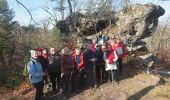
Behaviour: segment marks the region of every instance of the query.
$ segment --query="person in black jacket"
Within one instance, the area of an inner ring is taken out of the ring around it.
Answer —
[[[96,88],[97,87],[96,76],[96,70],[95,63],[97,59],[96,60],[95,54],[92,50],[92,45],[90,44],[89,43],[86,47],[86,51],[84,53],[84,58],[83,58],[85,66],[85,69],[87,73],[87,86],[90,86],[91,88],[95,87]]]
[[[50,48],[50,54],[48,58],[49,62],[49,64],[47,68],[49,77],[52,84],[52,90],[54,93],[58,91],[56,90],[60,91],[61,85],[61,69],[60,58],[60,54],[55,51],[55,48]],[[57,80],[57,90],[56,87],[56,78]]]
[[[96,74],[97,82],[98,84],[102,83],[104,79],[105,69],[103,57],[103,53],[101,49],[101,45],[97,45],[96,48],[95,55],[97,59],[96,64]]]

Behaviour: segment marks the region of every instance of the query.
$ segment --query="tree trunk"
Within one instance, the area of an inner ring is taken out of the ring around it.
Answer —
[[[73,24],[72,15],[73,15],[72,8],[71,0],[67,0],[67,1],[69,5],[70,17],[70,27],[69,28],[70,30],[74,28],[71,26],[75,25]]]
[[[62,19],[63,21],[64,19],[64,10],[61,11]]]
[[[124,0],[124,7],[128,7],[130,2],[129,0]]]
[[[69,9],[71,17],[72,17],[72,7],[71,0],[67,0],[69,5]]]
[[[61,0],[60,3],[61,12],[62,20],[64,20],[64,1],[66,0]]]
[[[15,44],[12,48],[11,47],[8,53],[8,65],[11,65],[13,60],[13,56],[15,52],[16,46]]]
[[[2,51],[0,51],[0,61],[3,66],[5,65],[4,57],[3,56]]]

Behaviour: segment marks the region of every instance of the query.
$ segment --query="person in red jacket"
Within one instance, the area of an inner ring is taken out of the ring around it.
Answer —
[[[118,63],[119,73],[122,74],[122,66],[123,58],[127,57],[126,56],[126,48],[121,41],[121,40],[122,39],[118,38],[117,37],[116,42],[113,47],[113,50],[117,52],[116,53],[118,56]]]
[[[76,48],[76,49],[73,55],[72,55],[76,64],[77,68],[79,71],[85,68],[84,67],[83,55],[80,48]]]
[[[81,89],[85,87],[85,82],[86,82],[85,80],[86,76],[85,78],[86,74],[85,70],[84,66],[85,68],[84,64],[83,55],[80,48],[76,48],[75,53],[73,55],[74,60],[79,73],[79,89]]]
[[[69,53],[69,49],[70,48],[66,47],[62,50],[63,55],[61,57],[61,65],[63,76],[62,75],[63,89],[65,94],[66,92],[66,95],[70,95],[70,94],[72,90],[72,84],[71,86],[72,80],[71,82],[72,78],[72,74],[74,67],[74,60],[70,54]]]
[[[108,45],[107,50],[104,51],[103,60],[104,58],[105,64],[105,69],[107,73],[108,79],[108,83],[114,83],[112,84],[117,83],[118,83],[116,79],[116,72],[118,68],[117,69],[117,64],[116,63],[118,58],[116,52],[112,50],[112,46],[110,45]]]

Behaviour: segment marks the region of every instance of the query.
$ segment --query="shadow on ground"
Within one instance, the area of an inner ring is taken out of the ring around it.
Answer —
[[[118,71],[117,73],[118,77],[118,81],[121,81],[129,78],[133,78],[134,76],[138,74],[138,68],[136,67],[132,67],[135,65],[128,65],[124,64],[123,67],[124,67],[123,69],[123,73],[121,76]],[[85,91],[83,89],[81,92],[75,93],[71,93],[71,95],[69,97],[65,95],[61,94],[57,94],[51,95],[46,98],[46,100],[59,100],[57,99],[62,100],[68,100],[68,99],[80,94]],[[105,82],[107,81],[104,82],[98,86],[103,85],[108,82]]]
[[[140,99],[148,93],[150,92],[148,91],[150,91],[156,87],[162,85],[166,84],[165,83],[165,82],[161,77],[160,79],[156,85],[149,86],[136,93],[126,99],[129,100],[139,100]]]

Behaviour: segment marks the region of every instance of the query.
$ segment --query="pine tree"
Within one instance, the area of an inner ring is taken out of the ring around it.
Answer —
[[[12,32],[11,34],[12,27],[13,29],[13,25],[14,23],[12,21],[12,20],[14,16],[14,11],[10,9],[9,8],[8,4],[6,0],[0,0],[0,62],[3,64],[5,64],[4,57],[3,53],[8,51],[4,51],[10,46],[10,41],[13,37]]]

